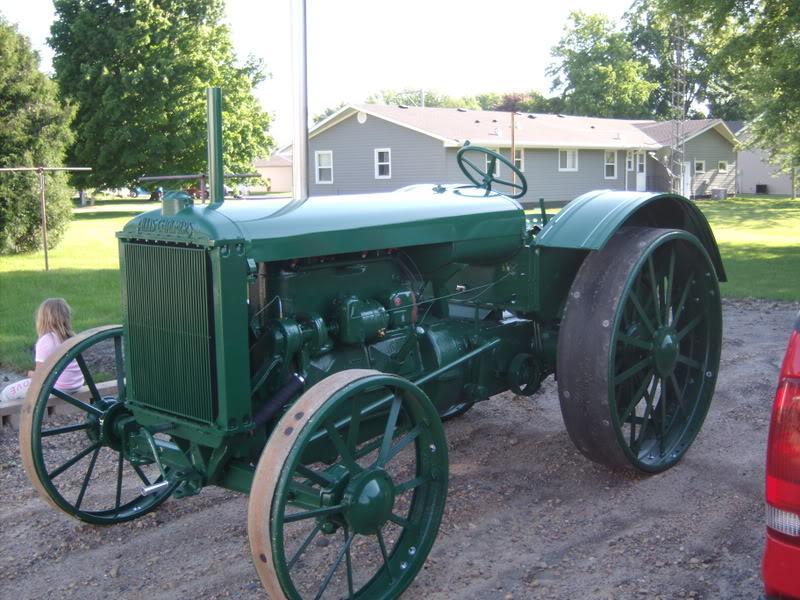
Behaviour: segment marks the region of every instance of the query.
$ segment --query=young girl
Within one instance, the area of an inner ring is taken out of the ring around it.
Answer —
[[[65,340],[74,335],[71,324],[71,309],[63,298],[50,298],[41,303],[37,311],[36,318],[36,327],[38,338],[35,347],[35,370],[39,370],[57,347]],[[67,392],[76,390],[85,384],[81,370],[76,361],[71,361],[58,378],[55,385],[57,389]],[[28,371],[28,378],[6,386],[0,394],[0,402],[23,399],[29,389],[34,371]]]

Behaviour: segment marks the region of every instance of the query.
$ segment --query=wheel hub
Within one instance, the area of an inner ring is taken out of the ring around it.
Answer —
[[[388,474],[384,470],[378,469],[362,473],[354,478],[346,490],[344,499],[347,505],[345,516],[348,523],[355,533],[368,534],[376,533],[390,517],[395,501],[394,485]]]
[[[673,371],[675,367],[679,353],[679,342],[676,330],[668,326],[657,330],[654,338],[653,351],[653,358],[656,372],[661,377],[669,376]]]

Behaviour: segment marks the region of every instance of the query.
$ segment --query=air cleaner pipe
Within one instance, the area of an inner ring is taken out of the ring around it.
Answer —
[[[292,397],[303,389],[305,382],[304,378],[300,375],[296,373],[290,377],[289,381],[272,396],[254,417],[254,422],[257,428],[266,423],[282,408],[290,401]]]

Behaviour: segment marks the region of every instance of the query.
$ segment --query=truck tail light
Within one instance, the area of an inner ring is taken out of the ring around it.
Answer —
[[[767,452],[766,479],[767,527],[786,535],[800,537],[800,331],[794,330],[790,338],[789,345],[782,365],[779,382],[772,413]]]

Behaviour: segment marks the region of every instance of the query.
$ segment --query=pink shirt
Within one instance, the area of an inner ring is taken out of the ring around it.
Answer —
[[[55,386],[58,390],[73,390],[79,388],[84,385],[84,379],[81,371],[76,361],[72,360],[67,366],[57,380]],[[46,333],[37,340],[35,347],[35,361],[38,363],[43,363],[50,357],[53,352],[60,344],[56,335],[52,333]]]

